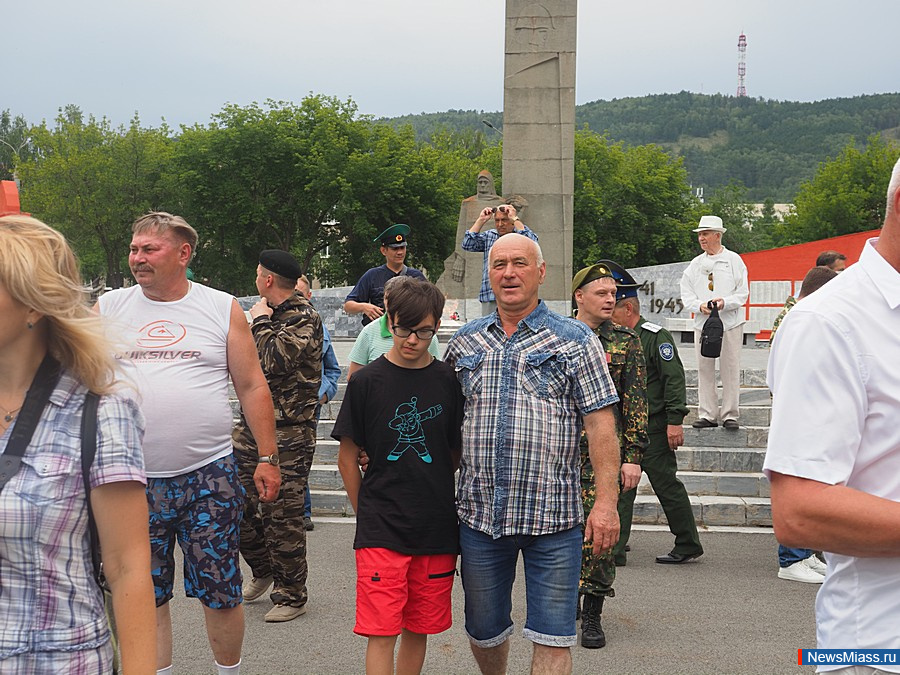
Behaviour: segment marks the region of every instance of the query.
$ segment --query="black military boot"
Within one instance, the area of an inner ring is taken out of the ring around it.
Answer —
[[[601,617],[604,600],[602,596],[585,595],[584,597],[581,617],[582,625],[581,646],[585,648],[592,649],[603,648],[606,644],[606,639],[601,624]]]

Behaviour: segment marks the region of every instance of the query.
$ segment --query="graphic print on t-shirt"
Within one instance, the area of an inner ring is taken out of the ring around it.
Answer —
[[[396,407],[394,418],[388,424],[389,428],[396,430],[399,435],[397,444],[387,457],[387,461],[396,461],[411,447],[425,463],[431,463],[432,459],[425,442],[425,436],[421,423],[434,418],[441,414],[442,406],[438,404],[420,413],[417,408],[417,397],[413,396],[409,402],[405,402]]]

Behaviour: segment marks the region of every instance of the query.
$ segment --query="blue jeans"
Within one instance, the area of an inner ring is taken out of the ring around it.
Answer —
[[[582,536],[580,527],[541,536],[514,535],[496,539],[460,523],[461,575],[465,596],[465,629],[472,643],[481,648],[497,647],[506,641],[513,630],[511,595],[519,553],[524,561],[526,587],[527,613],[523,636],[535,643],[555,647],[570,647],[576,643],[576,610],[581,558]]]
[[[800,561],[808,558],[815,553],[811,550],[802,548],[791,548],[779,544],[778,549],[779,567],[785,568]]]
[[[305,488],[304,509],[304,518],[311,518],[311,496],[310,491],[308,483]]]

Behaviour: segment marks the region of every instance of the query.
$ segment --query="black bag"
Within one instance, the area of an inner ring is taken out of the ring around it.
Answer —
[[[60,365],[54,358],[47,354],[42,361],[27,392],[22,406],[14,423],[4,452],[0,457],[0,490],[20,470],[22,458],[33,436],[44,409],[60,377]]]
[[[113,653],[113,675],[118,675],[120,667],[120,654],[117,631],[112,603],[112,594],[103,572],[98,532],[91,502],[90,470],[96,454],[97,416],[99,397],[95,392],[88,392],[85,397],[81,427],[81,467],[87,505],[88,521],[88,528],[94,577],[103,595],[105,611],[110,630],[110,640]]]
[[[711,310],[710,316],[706,319],[701,332],[701,356],[709,358],[718,358],[721,353],[723,339],[724,329],[722,321],[719,316],[719,312],[716,303],[709,301],[706,306]]]

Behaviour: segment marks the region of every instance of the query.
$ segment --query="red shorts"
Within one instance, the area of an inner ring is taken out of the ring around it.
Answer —
[[[404,629],[421,634],[436,634],[449,629],[452,624],[451,594],[456,568],[456,554],[421,555],[408,555],[382,548],[364,548],[356,550],[357,572],[357,618],[354,632],[364,636],[398,636]]]

